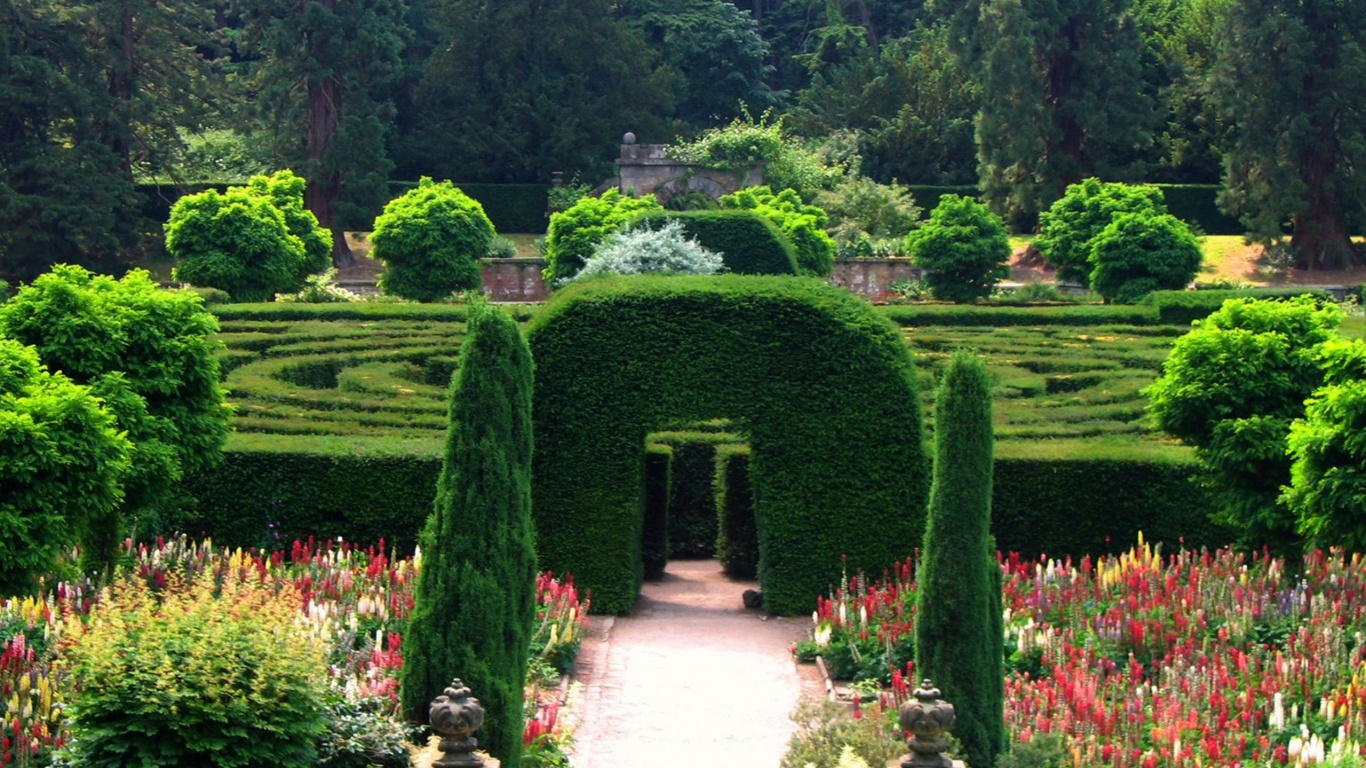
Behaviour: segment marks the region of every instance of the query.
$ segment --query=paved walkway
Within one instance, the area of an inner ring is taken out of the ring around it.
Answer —
[[[793,664],[788,648],[810,628],[809,617],[777,618],[742,606],[741,593],[756,584],[728,579],[715,561],[670,561],[663,582],[647,583],[632,617],[597,617],[579,657],[578,680],[569,700],[576,725],[573,768],[777,768],[793,729],[789,716],[803,692],[818,693],[822,688],[813,667]]]

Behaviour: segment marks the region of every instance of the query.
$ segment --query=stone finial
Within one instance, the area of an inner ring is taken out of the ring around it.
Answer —
[[[948,747],[941,734],[953,727],[956,717],[954,706],[940,699],[941,691],[933,686],[928,678],[913,693],[914,698],[902,704],[899,711],[899,723],[902,730],[911,734],[906,742],[911,754],[901,764],[901,768],[952,768],[953,762],[944,752]]]
[[[484,711],[478,699],[473,697],[470,690],[459,679],[455,679],[431,704],[429,710],[429,721],[433,730],[441,737],[438,749],[444,755],[433,763],[433,768],[477,768],[484,765],[484,759],[474,752],[478,741],[471,735],[483,725]]]
[[[626,145],[634,145],[637,143],[637,139],[636,135],[632,132],[627,131],[622,138],[622,143]]]

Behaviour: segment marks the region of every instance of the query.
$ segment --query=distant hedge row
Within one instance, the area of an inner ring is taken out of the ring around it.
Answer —
[[[726,271],[733,274],[797,274],[797,257],[795,249],[789,238],[771,221],[750,210],[699,210],[685,212],[661,211],[643,215],[638,219],[653,226],[668,221],[680,221],[687,236],[696,240],[704,247],[722,255]]]
[[[1224,301],[1231,298],[1280,299],[1304,295],[1312,295],[1323,301],[1332,301],[1331,295],[1325,289],[1285,288],[1254,288],[1246,289],[1183,291],[1158,291],[1151,293],[1144,302],[1156,310],[1159,322],[1187,327],[1192,321],[1203,319],[1221,307]]]

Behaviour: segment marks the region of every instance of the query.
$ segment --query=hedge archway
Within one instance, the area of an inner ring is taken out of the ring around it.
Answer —
[[[896,328],[864,302],[818,280],[792,277],[638,277],[591,280],[562,290],[531,325],[529,337],[535,361],[533,503],[540,563],[557,572],[572,572],[580,586],[591,589],[595,611],[618,613],[632,609],[642,580],[640,551],[645,435],[671,421],[732,418],[748,436],[752,451],[752,483],[760,542],[760,578],[768,611],[781,614],[805,613],[840,575],[842,555],[850,573],[862,567],[872,574],[909,555],[920,541],[928,485],[919,400],[911,357]]]

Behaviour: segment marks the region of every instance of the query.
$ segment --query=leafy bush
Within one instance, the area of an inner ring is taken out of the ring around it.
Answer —
[[[636,198],[622,195],[617,189],[609,189],[600,197],[584,197],[566,210],[552,214],[546,236],[545,257],[548,263],[544,273],[547,280],[555,284],[561,284],[576,274],[592,254],[596,245],[637,215],[662,208],[651,194]]]
[[[270,177],[254,177],[246,187],[231,187],[221,194],[213,189],[180,198],[172,208],[165,229],[167,251],[181,262],[172,273],[178,279],[200,286],[224,289],[237,301],[267,301],[276,293],[297,291],[306,275],[325,267],[332,246],[330,233],[320,228],[312,214],[302,208],[303,181],[286,169]]]
[[[1319,352],[1319,362],[1324,371],[1324,381],[1306,403],[1304,417],[1292,423],[1286,444],[1292,458],[1291,481],[1281,499],[1297,517],[1299,531],[1317,547],[1343,547],[1350,551],[1362,551],[1366,543],[1366,446],[1361,439],[1366,430],[1366,343],[1360,339],[1327,341]]]
[[[115,516],[132,447],[116,428],[115,418],[87,388],[73,383],[65,376],[50,373],[40,362],[36,349],[0,336],[0,595],[27,593],[38,576],[51,570],[58,555],[82,540],[91,521]]]
[[[1092,269],[1090,262],[1094,239],[1120,213],[1163,214],[1167,212],[1161,191],[1153,186],[1102,182],[1095,178],[1088,178],[1078,183],[1068,186],[1064,194],[1048,210],[1041,213],[1039,234],[1034,243],[1046,260],[1057,268],[1058,279],[1088,284]]]
[[[643,215],[636,220],[652,228],[669,221],[680,222],[685,233],[705,248],[721,255],[725,271],[737,274],[796,274],[796,253],[791,243],[771,220],[753,211],[732,209],[678,212],[654,212]]]
[[[329,681],[325,645],[296,627],[301,596],[293,589],[262,582],[254,569],[228,568],[221,581],[204,577],[183,588],[174,573],[160,594],[140,579],[110,586],[85,625],[74,624],[67,656],[76,684],[70,703],[72,742],[70,749],[79,764],[90,767],[203,765],[236,768],[250,766],[311,767],[317,759],[315,744],[324,728]]]
[[[1317,302],[1331,301],[1331,295],[1323,289],[1311,288],[1237,288],[1233,289],[1215,289],[1195,291],[1182,290],[1154,291],[1145,298],[1144,304],[1153,306],[1156,310],[1159,322],[1187,326],[1197,320],[1203,319],[1221,308],[1227,299],[1287,299],[1299,296],[1313,296]]]
[[[898,738],[897,712],[892,708],[870,707],[858,718],[851,717],[848,705],[815,698],[802,698],[792,716],[797,726],[780,764],[781,768],[805,768],[809,765],[839,767],[847,749],[870,765],[882,767],[905,752],[905,742]]]
[[[847,164],[829,162],[819,150],[786,133],[781,115],[775,118],[772,111],[767,111],[756,119],[744,108],[742,114],[724,126],[708,129],[692,142],[677,142],[668,148],[672,157],[698,166],[723,170],[738,170],[761,166],[768,186],[778,189],[792,189],[805,200],[812,200],[819,190],[829,188],[847,173]]]
[[[832,273],[836,248],[834,241],[825,230],[829,218],[822,208],[804,203],[795,190],[789,188],[775,194],[768,185],[745,189],[718,199],[722,208],[751,210],[769,219],[788,237],[795,249],[799,274],[823,277]]]
[[[291,294],[276,294],[276,301],[284,303],[340,303],[360,301],[362,297],[337,285],[335,281],[338,273],[337,268],[329,267],[324,272],[306,277],[304,286],[299,292]]]
[[[881,184],[861,175],[851,175],[840,181],[831,190],[824,190],[817,194],[814,203],[828,213],[830,221],[827,229],[841,249],[854,242],[899,240],[912,230],[922,213],[908,188],[897,183]]]
[[[995,297],[998,302],[1003,303],[1058,302],[1068,301],[1069,297],[1063,295],[1056,284],[1037,281],[1030,281],[1017,288],[1006,291]]]
[[[934,298],[961,303],[968,303],[989,296],[998,280],[1009,275],[1007,263],[1011,253],[1007,231],[1001,219],[975,200],[965,197],[949,195],[942,198],[924,225],[907,236],[907,247],[915,264],[926,270],[925,279]]]
[[[686,238],[681,222],[669,221],[657,230],[646,227],[633,228],[611,234],[595,247],[592,255],[572,280],[579,280],[606,274],[632,275],[646,273],[685,274],[715,274],[723,269],[722,256],[699,245],[696,239]]]
[[[1168,214],[1143,213],[1118,214],[1092,240],[1090,285],[1108,302],[1137,303],[1153,290],[1184,288],[1198,273],[1203,256],[1200,244],[1185,223]]]
[[[719,208],[717,200],[704,192],[690,191],[676,195],[669,199],[665,206],[667,210],[681,212],[703,210],[715,210]]]
[[[370,239],[374,246],[372,256],[387,266],[380,278],[379,287],[383,293],[424,302],[441,301],[455,291],[480,288],[482,280],[478,261],[488,253],[495,231],[482,206],[448,181],[437,183],[425,176],[416,188],[389,202],[377,218]]]
[[[497,234],[491,241],[486,257],[489,258],[515,258],[517,254],[517,249],[515,243],[508,238]]]

